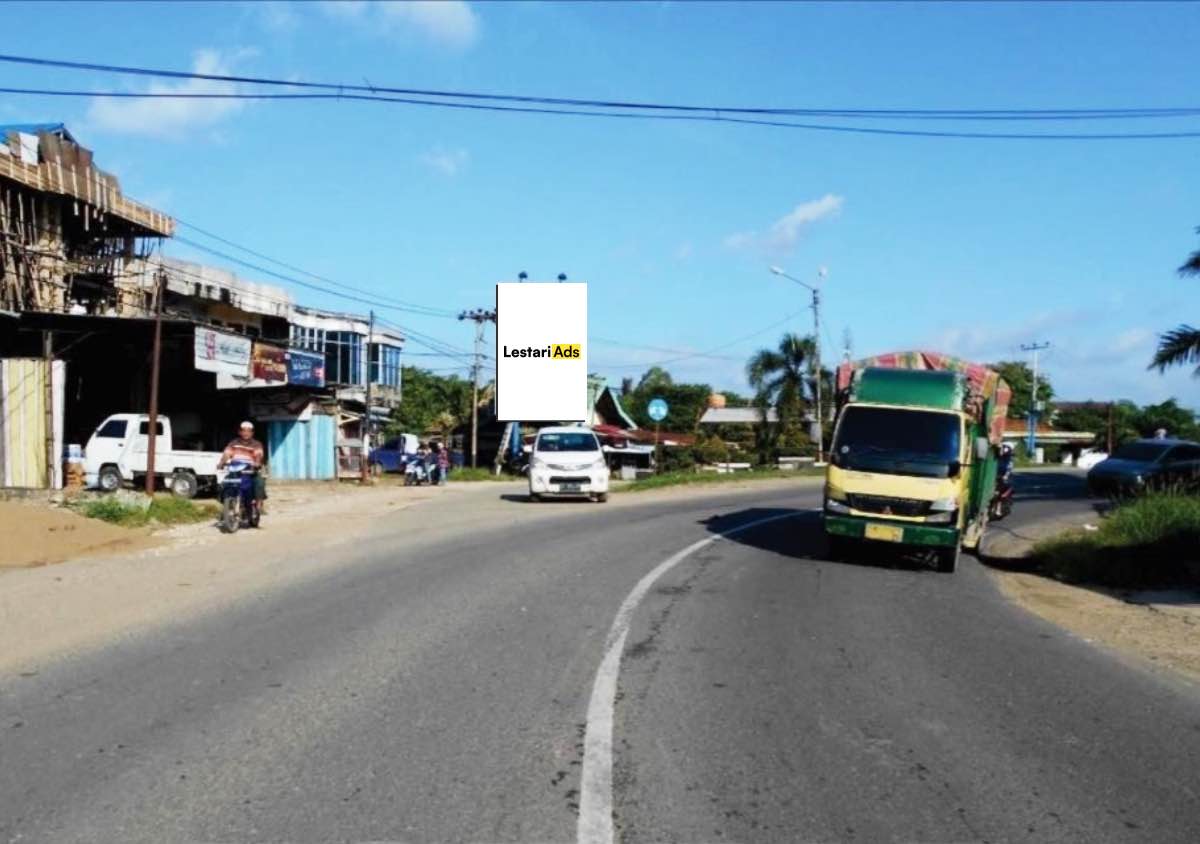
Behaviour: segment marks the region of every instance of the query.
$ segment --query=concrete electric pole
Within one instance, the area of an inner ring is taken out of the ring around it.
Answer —
[[[458,317],[459,321],[468,320],[475,322],[475,336],[474,359],[472,369],[473,393],[471,413],[472,413],[471,434],[471,465],[474,469],[477,465],[477,449],[479,376],[481,367],[482,345],[484,334],[484,325],[488,322],[496,323],[496,310],[474,309],[461,312]]]
[[[1038,391],[1038,352],[1051,347],[1049,342],[1035,343],[1021,345],[1021,350],[1032,352],[1032,375],[1031,400],[1028,421],[1027,456],[1032,460],[1035,454],[1036,442],[1036,427],[1039,410],[1037,397]]]
[[[814,428],[816,447],[816,465],[823,465],[823,421],[822,394],[822,374],[820,344],[820,286],[827,275],[827,268],[821,267],[818,271],[818,282],[814,285],[800,280],[788,274],[777,266],[771,266],[770,272],[792,281],[810,290],[812,295],[812,308],[814,316],[814,346],[815,368],[814,388],[816,411],[816,423]]]

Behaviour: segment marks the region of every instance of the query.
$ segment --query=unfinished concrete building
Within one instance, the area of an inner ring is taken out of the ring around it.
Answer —
[[[63,124],[0,125],[0,309],[13,313],[42,312],[128,316],[145,314],[150,306],[146,295],[135,287],[115,284],[133,271],[130,263],[149,254],[163,238],[173,235],[174,222],[169,216],[124,196],[116,178],[95,166],[91,151],[79,145]]]

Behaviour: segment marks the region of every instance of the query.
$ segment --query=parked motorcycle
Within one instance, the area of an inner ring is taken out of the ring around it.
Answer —
[[[260,520],[259,503],[255,494],[255,484],[257,468],[248,462],[235,460],[228,464],[226,473],[220,485],[220,495],[222,507],[221,520],[221,529],[227,533],[234,533],[242,526],[258,528]]]
[[[1010,514],[1013,506],[1014,493],[1011,472],[998,479],[996,489],[989,505],[989,517],[993,520],[999,520]]]
[[[405,473],[404,480],[404,486],[410,486],[417,485],[430,482],[430,476],[425,461],[416,456],[412,456],[406,461],[404,469]]]

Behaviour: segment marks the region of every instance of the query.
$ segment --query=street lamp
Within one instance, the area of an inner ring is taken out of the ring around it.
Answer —
[[[816,464],[823,464],[823,441],[822,380],[820,348],[820,286],[827,274],[827,269],[823,266],[818,269],[818,280],[816,284],[810,284],[790,275],[778,266],[770,266],[770,272],[794,282],[811,291],[812,295],[812,308],[814,316],[814,342],[815,364],[816,434],[815,438],[817,446]]]

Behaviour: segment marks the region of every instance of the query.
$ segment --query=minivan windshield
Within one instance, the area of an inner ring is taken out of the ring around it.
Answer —
[[[546,433],[539,435],[536,445],[536,452],[586,452],[599,450],[598,442],[594,434],[587,432],[577,433]]]
[[[1138,462],[1152,463],[1157,460],[1171,447],[1165,444],[1134,442],[1122,446],[1115,451],[1113,458]]]
[[[912,411],[888,408],[850,405],[844,409],[838,426],[831,456],[834,464],[842,468],[890,474],[930,477],[950,477],[952,464],[960,459],[960,420],[956,415],[931,411]]]

